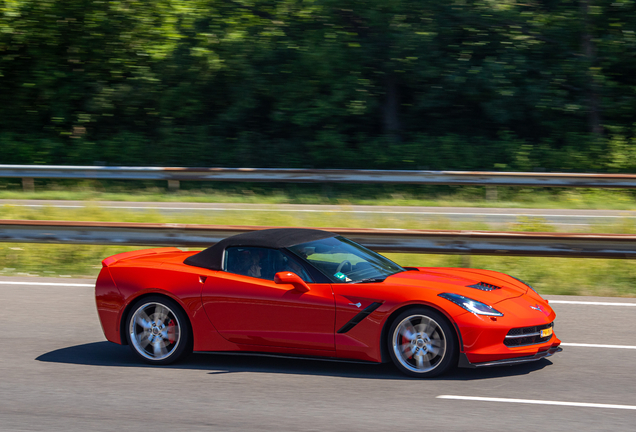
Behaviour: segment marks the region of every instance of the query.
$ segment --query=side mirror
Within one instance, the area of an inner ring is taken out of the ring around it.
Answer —
[[[288,271],[283,271],[275,274],[274,279],[275,284],[292,284],[294,287],[294,289],[300,292],[306,292],[310,290],[309,286],[296,274],[292,272]]]

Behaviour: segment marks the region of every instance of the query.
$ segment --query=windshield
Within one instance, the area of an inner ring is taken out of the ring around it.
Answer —
[[[344,237],[338,236],[300,244],[289,248],[295,254],[306,260],[319,270],[333,282],[347,282],[351,283],[364,282],[380,282],[393,274],[405,271],[402,267],[394,263],[388,259]]]

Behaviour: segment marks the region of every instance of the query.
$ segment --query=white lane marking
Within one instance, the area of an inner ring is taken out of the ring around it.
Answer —
[[[77,205],[35,205],[15,204],[4,204],[5,206],[22,207],[31,207],[40,208],[45,207],[66,208],[84,208],[87,206]]]
[[[592,403],[570,402],[543,400],[516,399],[508,398],[475,397],[467,396],[445,395],[440,395],[435,398],[442,399],[462,400],[473,401],[495,402],[506,403],[512,403],[529,404],[544,405],[567,406],[575,407],[598,408],[613,409],[636,410],[636,406],[626,405],[604,404]]]
[[[39,282],[28,282],[6,281],[0,281],[0,285],[25,285],[48,286],[54,286],[77,287],[95,287],[95,284],[88,284],[66,283],[61,283]]]
[[[632,349],[636,350],[636,346],[614,345],[589,344],[577,343],[561,343],[561,346],[585,347],[596,348],[602,348],[623,349]]]
[[[558,300],[549,300],[549,304],[565,304],[588,305],[611,306],[636,307],[636,303],[623,303],[601,302],[575,301]]]
[[[386,214],[401,214],[449,216],[494,216],[515,217],[519,216],[528,217],[567,218],[634,218],[636,216],[626,215],[574,215],[552,214],[512,213],[448,212],[416,211],[360,210],[320,209],[287,209],[265,208],[202,207],[171,207],[149,206],[114,206],[95,206],[104,209],[156,210],[183,210],[206,211],[243,211],[286,212],[335,213]],[[88,206],[80,205],[63,205],[41,204],[3,204],[8,206],[23,207],[31,207],[84,208]]]

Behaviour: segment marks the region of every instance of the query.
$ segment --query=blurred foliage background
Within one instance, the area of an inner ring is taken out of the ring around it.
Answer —
[[[369,168],[630,172],[636,168],[636,7],[635,0],[453,0],[446,1],[384,0],[0,0],[0,163]]]

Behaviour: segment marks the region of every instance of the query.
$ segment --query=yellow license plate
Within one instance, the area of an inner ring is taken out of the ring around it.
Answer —
[[[553,334],[553,330],[552,328],[549,328],[541,330],[541,338],[551,336]]]

